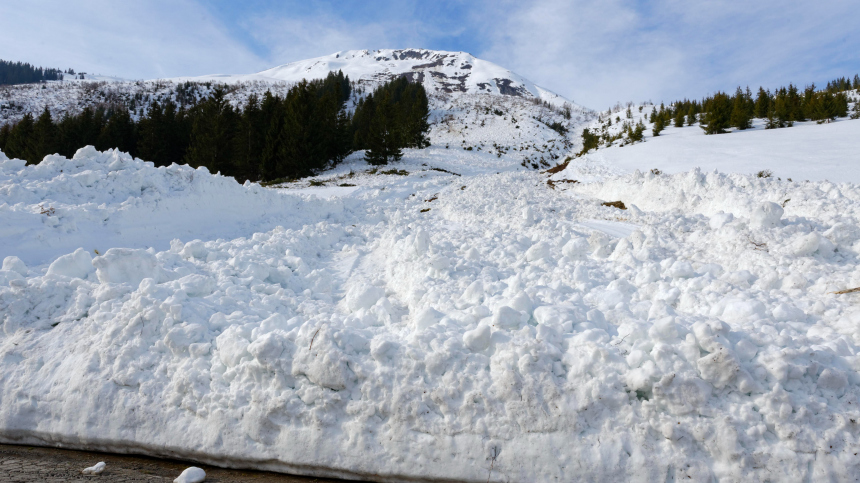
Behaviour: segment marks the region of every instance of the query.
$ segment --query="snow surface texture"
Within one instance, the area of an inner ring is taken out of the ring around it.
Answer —
[[[409,175],[376,173],[354,158],[331,174],[331,185],[312,188],[262,189],[184,167],[156,168],[118,153],[83,150],[72,160],[50,156],[38,166],[2,161],[2,270],[0,274],[0,440],[182,457],[227,466],[249,466],[306,474],[382,480],[535,481],[712,481],[849,481],[858,476],[860,315],[854,296],[830,293],[859,285],[857,184],[801,183],[695,171],[674,175],[635,174],[562,190],[549,188],[545,177],[490,153],[437,148],[408,152],[396,167]],[[628,204],[627,211],[600,205],[617,198]]]

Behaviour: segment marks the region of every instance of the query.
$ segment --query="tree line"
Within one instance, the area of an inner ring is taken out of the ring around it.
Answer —
[[[860,74],[852,78],[844,77],[828,82],[825,88],[819,90],[813,83],[802,90],[792,84],[771,91],[760,87],[755,95],[749,90],[738,87],[733,95],[722,92],[706,97],[699,101],[686,99],[658,106],[653,105],[651,111],[643,116],[651,125],[652,136],[658,136],[668,126],[680,127],[698,125],[708,134],[726,134],[729,128],[744,130],[752,127],[752,119],[764,119],[765,129],[791,127],[796,122],[811,121],[828,122],[848,115],[849,99],[847,91],[860,88]],[[613,134],[606,129],[612,125],[612,108],[605,125],[601,122],[602,131],[585,128],[582,133],[583,146],[579,156],[603,144],[610,145],[618,139],[622,146],[643,140],[645,126],[641,118],[637,124],[625,120],[621,131]],[[851,119],[860,119],[860,102],[856,102]],[[627,119],[633,119],[630,103],[625,114]],[[620,114],[615,120],[621,123]]]
[[[0,85],[10,85],[30,83],[34,83],[51,80],[63,80],[63,72],[59,69],[35,67],[27,63],[0,60]]]
[[[46,107],[38,119],[29,114],[15,124],[0,126],[0,149],[8,156],[37,163],[47,155],[57,153],[70,158],[79,147],[93,145],[100,150],[116,148],[162,167],[174,163],[206,168],[240,180],[267,181],[294,179],[311,175],[337,164],[354,151],[365,150],[365,159],[372,164],[382,164],[401,159],[403,148],[422,148],[428,146],[429,118],[428,98],[422,85],[400,78],[384,83],[356,103],[351,113],[346,104],[353,94],[349,78],[340,72],[330,74],[324,79],[299,82],[282,97],[267,91],[263,96],[250,95],[242,106],[234,107],[228,102],[226,89],[217,86],[210,95],[186,108],[170,100],[151,102],[138,120],[133,119],[127,106],[87,107],[82,112],[55,120]]]

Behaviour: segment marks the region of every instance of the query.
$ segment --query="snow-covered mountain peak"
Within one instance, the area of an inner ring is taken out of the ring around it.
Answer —
[[[453,95],[462,94],[490,94],[523,97],[535,97],[560,106],[570,101],[537,85],[512,71],[491,62],[479,59],[468,53],[418,49],[353,50],[338,52],[330,55],[288,63],[254,74],[205,76],[186,80],[211,80],[221,82],[238,82],[255,80],[297,82],[303,79],[323,78],[330,72],[341,71],[355,81],[379,82],[402,76],[423,84],[428,92]]]

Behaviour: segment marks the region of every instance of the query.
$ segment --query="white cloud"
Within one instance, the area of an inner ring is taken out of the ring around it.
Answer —
[[[699,97],[718,89],[730,89],[739,84],[775,86],[790,82],[802,83],[832,76],[853,74],[839,71],[839,63],[848,64],[851,54],[855,60],[860,41],[853,32],[856,6],[847,1],[830,1],[825,9],[792,0],[748,2],[721,0],[698,2],[667,0],[656,2],[561,0],[539,0],[531,2],[487,2],[475,17],[489,43],[481,55],[516,71],[536,82],[586,105],[603,109],[616,101],[671,100],[680,97]]]
[[[187,0],[149,0],[121,1],[97,0],[74,2],[57,0],[0,1],[0,18],[4,19],[0,34],[0,58],[25,61],[38,65],[64,68],[71,67],[80,71],[133,78],[148,78],[215,73],[229,69],[235,72],[248,72],[266,67],[266,62],[234,40],[207,10],[195,2]]]

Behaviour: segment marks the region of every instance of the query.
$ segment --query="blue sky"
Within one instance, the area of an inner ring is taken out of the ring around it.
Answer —
[[[4,27],[0,32],[0,58],[137,79],[218,73],[249,73],[296,60],[334,53],[339,50],[415,47],[469,52],[510,69],[581,104],[601,110],[618,101],[667,101],[683,97],[699,97],[718,90],[733,90],[736,85],[773,87],[790,82],[802,85],[860,72],[860,5],[850,0],[832,0],[813,3],[800,1],[668,0],[654,1],[516,0],[368,1],[178,0],[137,0],[129,3],[106,0],[4,0],[0,5]]]

